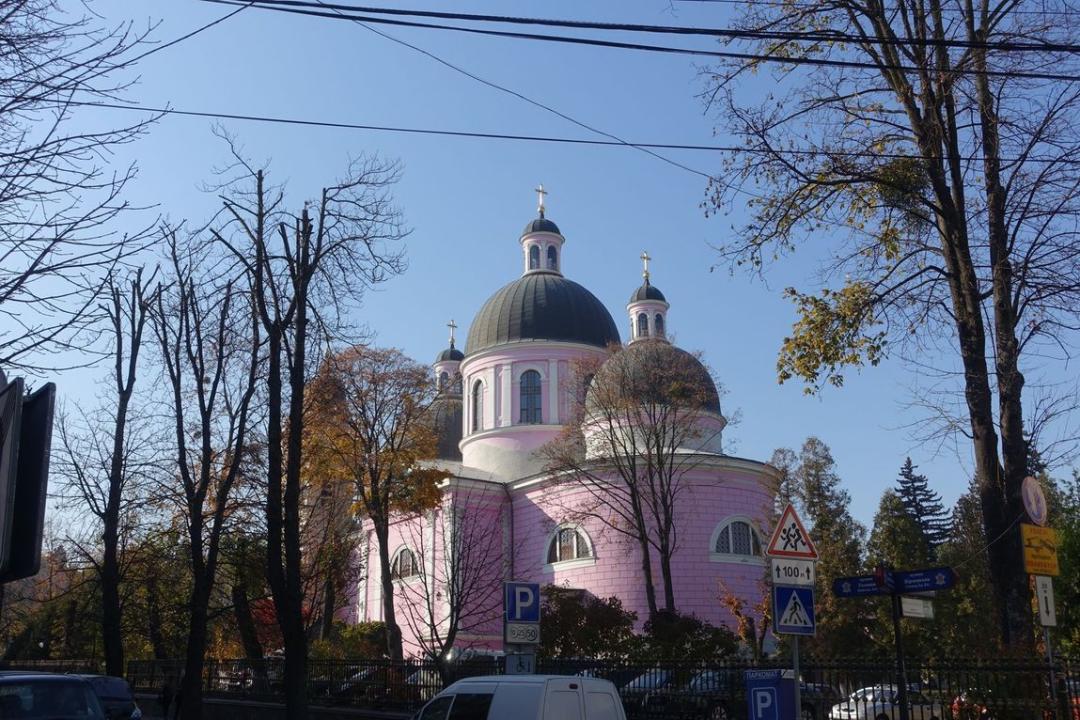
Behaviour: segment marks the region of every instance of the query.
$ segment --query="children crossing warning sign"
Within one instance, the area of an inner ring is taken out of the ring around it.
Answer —
[[[777,557],[816,560],[818,556],[815,546],[793,506],[789,504],[785,508],[772,534],[766,553],[769,557]]]
[[[807,635],[814,635],[816,630],[814,610],[814,600],[812,587],[774,586],[773,593],[774,631],[778,634]]]

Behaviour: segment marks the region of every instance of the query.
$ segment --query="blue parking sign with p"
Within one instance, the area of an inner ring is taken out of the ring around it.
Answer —
[[[504,599],[505,621],[512,623],[538,623],[540,619],[540,587],[539,583],[508,582],[504,583]]]
[[[745,676],[749,720],[795,720],[795,714],[793,710],[793,685],[792,672],[778,669],[776,670],[748,670]]]

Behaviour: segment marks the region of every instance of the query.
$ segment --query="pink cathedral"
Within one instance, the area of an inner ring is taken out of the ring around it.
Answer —
[[[439,433],[438,456],[431,461],[447,473],[441,506],[421,517],[401,518],[390,530],[396,618],[404,637],[406,654],[419,655],[452,637],[454,651],[502,649],[502,581],[516,580],[558,585],[600,597],[617,596],[643,623],[648,614],[638,545],[582,507],[595,501],[595,493],[546,471],[541,448],[559,436],[574,413],[573,369],[582,358],[607,358],[610,344],[622,342],[617,324],[606,306],[586,288],[564,275],[565,235],[545,214],[542,186],[537,216],[520,233],[520,276],[494,292],[474,316],[463,351],[457,348],[452,321],[449,347],[439,354],[433,367],[440,389],[433,410]],[[678,546],[673,558],[674,593],[678,611],[734,628],[733,619],[719,599],[724,591],[741,597],[749,609],[760,600],[765,569],[764,547],[777,479],[776,470],[765,463],[724,454],[721,441],[725,421],[710,373],[700,367],[700,378],[710,402],[697,417],[704,431],[677,452],[694,455],[677,510]],[[631,351],[637,343],[667,343],[670,304],[651,280],[645,253],[644,283],[633,291],[625,308]],[[357,622],[384,620],[376,541],[371,528],[362,528],[358,554],[364,570],[349,611]],[[657,598],[663,600],[658,558],[652,559]]]

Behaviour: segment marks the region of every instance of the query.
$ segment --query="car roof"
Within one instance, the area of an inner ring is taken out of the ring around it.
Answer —
[[[551,681],[568,681],[590,687],[613,687],[610,681],[601,679],[572,675],[492,675],[488,676],[476,676],[459,680],[448,687],[444,692],[452,690],[457,687],[473,684],[502,684],[535,685],[545,684]]]
[[[24,681],[30,679],[38,681],[51,682],[64,681],[86,683],[85,679],[78,676],[36,671],[0,671],[0,683],[7,681]]]

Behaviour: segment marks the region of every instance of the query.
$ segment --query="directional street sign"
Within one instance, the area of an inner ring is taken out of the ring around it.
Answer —
[[[873,575],[866,575],[862,576],[855,576],[843,577],[835,579],[832,586],[834,594],[838,597],[855,597],[888,594],[886,590],[878,585]]]
[[[773,594],[774,631],[778,634],[805,635],[814,635],[816,630],[813,589],[809,587],[774,585]]]
[[[816,560],[818,556],[815,546],[793,506],[789,504],[785,508],[777,525],[772,534],[766,553],[770,557],[782,557],[792,559]]]
[[[811,560],[802,560],[782,558],[771,558],[771,578],[774,584],[806,586],[813,586],[815,578],[815,562]]]
[[[1058,533],[1053,529],[1021,522],[1021,533],[1024,555],[1024,563],[1026,572],[1033,575],[1056,576],[1060,574],[1057,551],[1058,543]]]
[[[1044,627],[1054,627],[1057,625],[1056,620],[1056,613],[1052,582],[1052,578],[1048,576],[1035,576],[1036,593],[1039,604],[1039,611],[1040,625]]]
[[[955,574],[951,567],[935,567],[911,571],[898,571],[894,573],[896,592],[904,594],[950,589],[955,583]]]

